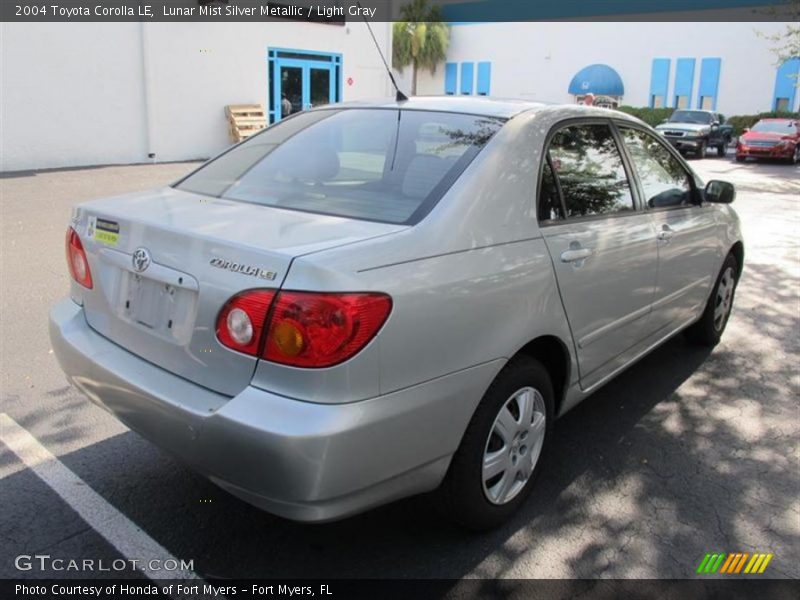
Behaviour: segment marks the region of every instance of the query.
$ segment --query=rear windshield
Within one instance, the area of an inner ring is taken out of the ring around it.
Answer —
[[[414,224],[425,216],[502,124],[500,119],[460,114],[407,110],[375,109],[346,109],[303,112],[271,127],[207,164],[175,186],[182,190],[273,207],[398,224]]]

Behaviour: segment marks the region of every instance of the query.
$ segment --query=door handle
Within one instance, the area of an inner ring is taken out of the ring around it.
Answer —
[[[589,248],[581,248],[579,249],[572,249],[564,251],[560,256],[562,262],[567,263],[574,263],[585,260],[593,254],[593,250]]]
[[[657,239],[660,241],[669,242],[673,238],[675,231],[666,224],[662,226],[662,230],[657,234]]]

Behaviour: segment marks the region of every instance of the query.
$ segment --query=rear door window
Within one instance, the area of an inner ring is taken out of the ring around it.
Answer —
[[[549,147],[549,155],[553,170],[560,184],[567,218],[605,216],[634,211],[633,197],[620,153],[609,124],[578,124],[565,127],[555,133]]]
[[[543,166],[542,178],[539,192],[538,209],[538,219],[540,223],[550,223],[564,219],[564,213],[557,185],[551,166],[549,158]]]
[[[271,127],[222,155],[177,184],[178,189],[279,208],[391,223],[413,224],[424,217],[503,124],[501,119],[461,114],[425,111],[382,109],[332,109],[298,114]]]

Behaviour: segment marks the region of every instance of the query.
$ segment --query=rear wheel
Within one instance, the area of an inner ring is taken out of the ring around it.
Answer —
[[[701,319],[686,330],[686,337],[694,343],[707,346],[715,346],[719,341],[724,331],[731,313],[736,289],[738,273],[738,263],[733,255],[729,254],[724,262]]]
[[[540,470],[544,454],[551,437],[554,395],[550,377],[542,365],[532,358],[521,356],[511,360],[498,375],[484,396],[470,422],[459,448],[453,457],[448,473],[439,492],[446,515],[465,527],[476,530],[486,530],[500,525],[512,515],[526,499]]]
[[[718,156],[721,157],[725,157],[727,148],[726,149],[726,145],[724,142],[722,143],[716,147]]]

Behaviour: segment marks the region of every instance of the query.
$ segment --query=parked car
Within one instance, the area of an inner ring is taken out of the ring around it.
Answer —
[[[759,120],[752,128],[744,130],[743,134],[738,138],[736,149],[736,160],[741,163],[747,158],[762,159],[760,158],[782,159],[794,164],[800,163],[800,121],[792,119],[769,118]]]
[[[689,152],[700,158],[704,158],[709,147],[715,148],[719,156],[725,156],[727,147],[732,141],[732,126],[726,125],[724,115],[715,112],[703,110],[684,110],[680,109],[673,112],[669,119],[657,126],[657,130],[676,148],[683,153]]]
[[[727,327],[744,251],[731,184],[713,180],[706,185],[656,131],[631,116],[603,109],[472,98],[421,98],[398,102],[334,105],[295,114],[213,159],[170,187],[84,203],[75,209],[66,237],[72,296],[51,309],[50,332],[54,351],[69,380],[92,401],[240,498],[283,517],[303,521],[332,521],[408,495],[435,490],[452,517],[471,528],[488,528],[505,520],[528,496],[553,438],[553,421],[660,344],[683,330],[695,342],[714,345]]]

